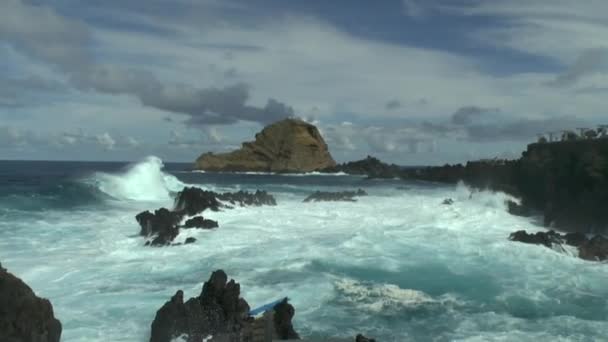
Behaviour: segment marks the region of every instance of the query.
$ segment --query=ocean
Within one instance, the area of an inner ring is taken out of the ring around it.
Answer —
[[[393,180],[367,180],[359,176],[331,175],[214,174],[188,171],[189,164],[165,164],[153,156],[136,163],[40,162],[0,161],[0,263],[31,286],[39,296],[49,298],[63,326],[62,341],[147,341],[156,311],[180,288],[187,298],[199,295],[203,283],[215,269],[221,269],[241,284],[242,295],[253,308],[287,295],[296,309],[294,327],[304,337],[351,337],[359,333],[385,341],[608,341],[608,265],[577,259],[570,250],[562,251],[507,241],[510,233],[517,230],[542,231],[538,219],[512,216],[506,210],[504,193],[474,192],[462,184],[455,186]],[[246,207],[203,214],[221,224],[218,230],[183,230],[177,241],[193,236],[198,240],[195,244],[160,248],[145,246],[134,216],[141,211],[173,206],[173,194],[188,185],[216,191],[267,190],[277,198],[277,207]],[[353,190],[360,188],[370,193],[356,202],[302,203],[303,199],[316,190],[332,191]],[[446,197],[455,200],[453,205],[441,204]]]

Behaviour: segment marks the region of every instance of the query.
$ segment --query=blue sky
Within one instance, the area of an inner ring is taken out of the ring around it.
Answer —
[[[375,1],[353,0],[147,0],[143,1],[3,0],[0,7],[0,159],[135,160],[154,154],[168,161],[193,161],[201,152],[231,150],[250,138],[264,125],[287,116],[299,116],[319,126],[336,160],[345,161],[375,155],[387,161],[410,165],[450,163],[488,157],[517,157],[537,133],[608,123],[608,26],[606,1],[532,0],[397,0]]]

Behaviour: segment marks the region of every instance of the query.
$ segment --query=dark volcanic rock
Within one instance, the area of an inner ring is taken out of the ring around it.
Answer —
[[[183,291],[179,291],[166,303],[159,309],[151,326],[151,342],[168,342],[179,336],[187,336],[187,342],[199,342],[210,335],[214,336],[212,341],[227,341],[234,342],[251,341],[253,318],[249,317],[250,306],[240,295],[240,285],[233,280],[229,281],[225,272],[218,270],[213,273],[208,281],[204,283],[201,295],[184,302]],[[275,307],[274,312],[275,334],[280,337],[299,338],[291,323],[295,310],[286,301]]]
[[[521,230],[511,234],[509,238],[510,240],[524,243],[533,244],[538,244],[543,245],[550,248],[555,244],[562,244],[563,240],[561,239],[561,235],[553,231],[543,232],[538,232],[534,234],[530,234],[523,230]]]
[[[178,193],[175,202],[174,210],[182,212],[189,216],[194,216],[208,209],[215,211],[218,211],[222,206],[217,197],[217,193],[200,189],[195,187],[187,187]]]
[[[197,240],[193,237],[189,237],[185,240],[184,244],[189,244],[197,242],[195,241]]]
[[[61,322],[54,317],[53,308],[51,304],[48,300],[37,297],[31,288],[20,279],[3,269],[0,264],[0,341],[7,342],[59,342],[62,330]]]
[[[189,228],[210,229],[217,228],[219,227],[218,222],[213,220],[205,219],[201,216],[197,216],[195,217],[187,220],[184,225],[183,228]]]
[[[376,340],[372,338],[368,338],[360,334],[359,333],[356,337],[355,342],[376,342]]]
[[[143,212],[137,215],[136,219],[141,228],[140,232],[140,236],[151,237],[155,238],[146,245],[161,246],[170,244],[179,233],[178,225],[182,218],[182,213],[171,211],[165,208],[162,208],[155,211],[153,214],[148,211]]]
[[[447,205],[452,205],[454,202],[454,200],[450,198],[445,199],[442,203],[442,204]]]
[[[563,236],[565,243],[571,246],[579,247],[580,246],[584,243],[588,241],[588,240],[585,234],[576,232],[578,233],[568,233]]]
[[[276,205],[276,201],[274,197],[265,191],[258,190],[254,193],[250,193],[245,191],[241,191],[233,193],[228,193],[218,194],[217,197],[219,200],[233,204],[238,204],[241,206],[258,206],[267,205],[274,206]]]
[[[229,153],[219,154],[207,153],[200,156],[196,161],[195,168],[210,171],[250,171],[273,172],[309,172],[335,166],[335,162],[332,157],[324,140],[317,128],[313,125],[298,119],[291,118],[276,122],[266,127],[255,136],[255,141],[244,143],[241,149]]]
[[[530,208],[526,207],[525,205],[519,204],[513,201],[509,200],[507,202],[508,212],[513,215],[517,216],[528,217],[533,215],[533,214]]]
[[[363,196],[367,196],[367,193],[363,189],[359,189],[356,191],[330,192],[324,192],[318,191],[312,194],[306,198],[303,202],[307,202],[334,201],[348,201],[352,202],[356,201],[355,197]]]
[[[608,238],[601,236],[595,236],[595,237],[581,244],[579,248],[579,257],[586,260],[601,261],[608,259]]]
[[[372,156],[367,156],[366,158],[358,161],[349,162],[332,167],[324,169],[323,172],[329,172],[333,173],[338,172],[342,172],[353,175],[365,175],[369,178],[399,178],[402,168],[394,164],[387,164]]]
[[[292,322],[292,320],[295,314],[295,310],[293,306],[287,302],[287,299],[274,307],[274,324],[275,330],[277,337],[281,340],[285,340],[300,339],[300,337],[294,329]]]

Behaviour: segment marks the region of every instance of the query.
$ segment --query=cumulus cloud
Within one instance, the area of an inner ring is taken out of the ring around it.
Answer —
[[[32,131],[26,130],[14,127],[6,126],[0,126],[0,148],[19,148],[31,145],[36,143],[38,139]]]
[[[451,117],[451,123],[458,125],[468,125],[473,123],[479,119],[483,118],[485,115],[498,112],[498,109],[484,108],[476,106],[466,106],[458,109]]]
[[[105,65],[97,63],[92,56],[89,47],[93,44],[89,30],[83,23],[62,16],[50,8],[42,5],[32,5],[19,0],[8,0],[0,5],[0,37],[22,53],[46,62],[65,72],[73,85],[82,90],[91,90],[114,95],[128,95],[136,97],[143,105],[189,116],[188,123],[195,125],[214,124],[231,124],[240,120],[256,122],[264,124],[294,115],[293,108],[272,98],[262,107],[249,105],[250,87],[242,83],[222,88],[199,88],[184,84],[163,83],[155,74],[148,71],[114,65]]]

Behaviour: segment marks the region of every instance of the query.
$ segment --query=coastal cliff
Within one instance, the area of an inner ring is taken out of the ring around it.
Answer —
[[[242,148],[238,150],[223,154],[205,153],[198,158],[195,164],[195,169],[207,171],[217,171],[240,172],[244,171],[267,172],[308,172],[320,170],[332,167],[336,164],[330,153],[326,144],[318,129],[313,125],[298,119],[291,118],[277,122],[266,127],[255,136],[255,141],[243,143]]]
[[[493,160],[469,162],[465,165],[450,165],[403,171],[401,178],[453,183],[461,180],[473,187],[503,191],[521,198],[523,208],[537,211],[543,214],[545,225],[566,231],[589,233],[608,233],[608,163],[608,139],[581,139],[576,140],[548,143],[538,143],[530,144],[519,160]]]

